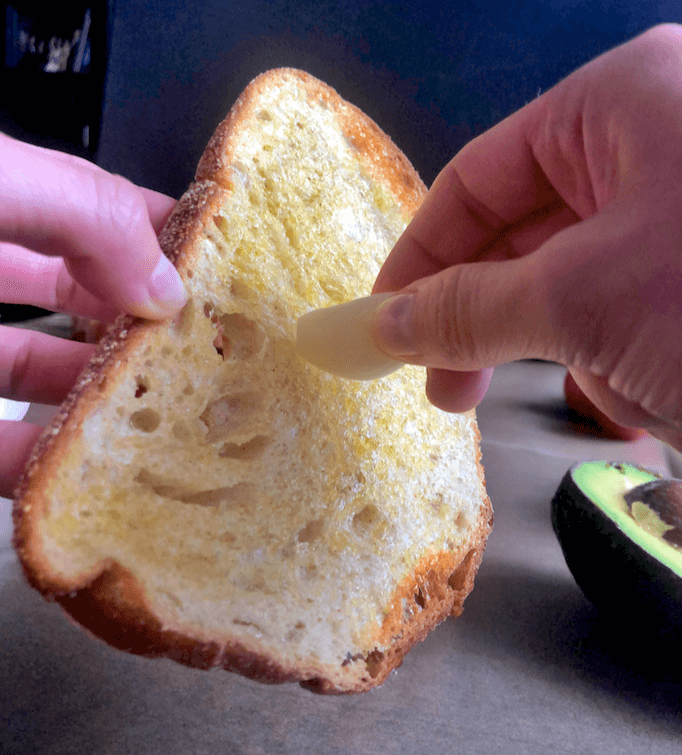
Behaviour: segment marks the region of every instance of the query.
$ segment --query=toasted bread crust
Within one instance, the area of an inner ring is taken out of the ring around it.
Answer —
[[[323,102],[334,114],[339,126],[356,150],[358,159],[366,171],[374,180],[387,188],[399,202],[407,216],[413,216],[426,195],[427,189],[413,166],[385,132],[358,108],[342,99],[334,89],[301,70],[283,68],[270,71],[256,78],[239,97],[230,113],[218,127],[210,140],[197,168],[196,181],[210,180],[229,190],[232,180],[232,166],[236,158],[231,141],[232,134],[250,120],[259,118],[256,112],[263,92],[294,77],[308,99]]]
[[[85,418],[99,402],[106,402],[109,387],[125,372],[127,356],[140,338],[153,338],[154,325],[125,316],[110,331],[54,421],[38,442],[17,490],[14,510],[15,532],[14,543],[29,582],[51,600],[58,602],[75,620],[114,647],[147,657],[166,657],[198,669],[223,668],[268,683],[297,681],[314,692],[326,694],[361,692],[381,684],[409,650],[449,615],[458,615],[471,588],[492,523],[490,502],[471,528],[470,547],[462,552],[433,553],[425,555],[394,593],[381,626],[376,628],[375,643],[389,650],[359,658],[349,658],[336,675],[327,668],[291,666],[231,638],[228,628],[221,637],[205,637],[193,627],[169,629],[151,608],[134,576],[114,560],[105,561],[75,583],[54,572],[34,533],[47,505],[50,481],[64,459]],[[395,145],[366,115],[344,101],[331,89],[303,72],[284,69],[266,73],[251,83],[213,136],[197,168],[196,181],[181,199],[160,237],[162,249],[184,278],[192,275],[193,259],[200,253],[196,240],[228,195],[233,181],[233,134],[246,127],[255,114],[261,92],[295,76],[305,96],[321,100],[332,110],[368,174],[392,191],[407,216],[414,214],[427,191],[415,171]],[[478,470],[483,482],[479,453]]]
[[[56,473],[86,417],[90,414],[96,405],[107,400],[108,390],[125,371],[127,358],[141,338],[153,338],[154,323],[125,315],[120,317],[98,346],[96,352],[51,423],[41,435],[29,458],[14,495],[15,504],[13,508],[14,532],[14,547],[19,556],[30,584],[48,596],[81,588],[85,584],[95,578],[96,574],[83,575],[83,580],[78,584],[63,580],[54,572],[40,547],[40,538],[30,536],[46,509],[51,479]],[[194,241],[200,230],[217,208],[225,192],[213,184],[206,183],[192,186],[179,203],[161,235],[160,241],[164,251],[182,275],[187,275],[194,255],[198,253]]]

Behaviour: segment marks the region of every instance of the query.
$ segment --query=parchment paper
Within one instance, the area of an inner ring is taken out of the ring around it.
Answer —
[[[359,697],[320,698],[294,685],[268,687],[228,673],[194,671],[169,662],[140,659],[112,650],[85,634],[25,584],[9,542],[9,506],[3,506],[0,521],[0,752],[17,754],[132,753],[268,755],[312,753],[355,755],[414,753],[546,754],[551,753],[649,754],[680,753],[682,730],[682,683],[666,662],[630,641],[615,641],[572,580],[550,526],[549,502],[564,473],[577,459],[631,460],[665,473],[664,453],[657,442],[649,438],[628,444],[601,440],[585,434],[569,421],[561,396],[563,369],[554,365],[524,361],[498,370],[479,414],[489,492],[495,508],[495,527],[473,592],[460,619],[446,621],[407,657],[403,665],[380,689]]]

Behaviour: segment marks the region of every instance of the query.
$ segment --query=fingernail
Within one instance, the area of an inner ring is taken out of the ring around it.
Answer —
[[[372,335],[378,347],[387,354],[397,357],[414,357],[421,353],[415,342],[412,332],[412,312],[414,305],[414,294],[398,294],[384,301],[377,309],[372,320]]]
[[[152,304],[162,314],[172,314],[178,311],[187,301],[187,294],[183,283],[175,268],[162,253],[155,269],[152,273],[148,289]]]

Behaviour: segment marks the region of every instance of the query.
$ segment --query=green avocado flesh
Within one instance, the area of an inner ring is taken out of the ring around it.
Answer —
[[[552,523],[568,567],[580,588],[601,614],[616,622],[619,634],[628,628],[677,641],[682,631],[682,548],[670,543],[667,538],[679,542],[682,535],[680,481],[662,480],[655,474],[632,465],[598,461],[575,465],[565,475],[552,501]]]
[[[649,554],[666,565],[682,579],[682,551],[661,538],[672,526],[666,523],[644,503],[638,502],[629,507],[623,495],[633,488],[659,478],[655,474],[634,466],[625,464],[616,465],[605,462],[590,462],[579,465],[572,470],[573,480],[588,499],[597,506],[630,538]]]

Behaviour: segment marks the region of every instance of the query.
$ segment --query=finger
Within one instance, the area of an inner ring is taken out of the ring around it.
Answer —
[[[594,406],[616,424],[624,428],[634,429],[661,430],[670,429],[670,423],[659,418],[639,404],[626,398],[611,388],[606,378],[596,375],[584,369],[572,367],[568,373],[574,381],[579,390],[585,395]],[[567,382],[570,391],[570,377]]]
[[[173,315],[186,300],[184,288],[174,268],[161,252],[147,203],[151,202],[157,225],[167,214],[169,206],[156,195],[142,191],[123,178],[64,159],[54,159],[54,153],[44,150],[26,149],[22,143],[1,136],[0,147],[3,151],[3,160],[0,164],[0,240],[20,245],[43,254],[63,256],[71,276],[95,296],[135,315],[157,318]]]
[[[35,402],[47,404],[59,404],[65,399],[79,375],[92,356],[94,349],[92,345],[73,342],[38,332],[4,326],[0,326],[0,395],[14,400]]]
[[[623,248],[635,259],[646,259],[651,245],[647,227],[639,230],[630,205],[614,200],[607,210],[554,234],[532,254],[504,261],[486,261],[456,265],[407,286],[380,306],[373,317],[373,336],[381,351],[400,360],[436,368],[467,372],[493,367],[516,359],[541,358],[571,366],[589,365],[599,356],[599,374],[612,374],[628,345],[633,328],[642,326],[648,290],[655,297],[655,284],[665,285],[665,266],[647,284],[632,288],[632,270],[623,269]],[[653,314],[647,324],[648,332],[676,314],[672,309]]]
[[[455,264],[481,259],[487,247],[506,230],[531,215],[557,206],[561,199],[551,185],[535,157],[528,135],[543,110],[536,100],[469,143],[440,173],[415,217],[388,257],[377,279],[374,292],[399,289],[413,281]]]
[[[599,406],[592,401],[579,386],[571,372],[567,371],[564,382],[564,392],[567,406],[575,416],[588,421],[588,429],[604,437],[620,440],[630,441],[635,440],[646,435],[646,431],[642,429],[642,425],[651,424],[649,416],[631,402],[626,402],[626,409],[628,413],[628,421],[632,424],[622,424],[624,419],[612,397],[609,395],[608,407],[612,414],[608,414]],[[607,383],[602,379],[598,379],[599,383],[611,393]],[[588,381],[594,377],[582,371]],[[638,416],[633,413],[633,409],[639,409]]]
[[[19,479],[33,448],[43,429],[28,423],[4,420],[0,420],[0,496],[12,498]]]
[[[429,369],[427,375],[426,396],[432,404],[443,411],[458,413],[465,412],[476,407],[484,397],[489,387],[492,376],[493,370],[489,369],[473,372],[458,372],[445,370]]]
[[[159,192],[142,187],[137,187],[146,202],[151,222],[157,235],[164,226],[177,202],[172,198]],[[55,150],[50,150],[32,145],[22,143],[22,147],[28,152],[39,158],[47,155],[50,159],[61,163],[70,169],[88,172],[94,175],[108,175],[103,169],[86,159],[73,155]]]
[[[600,77],[621,60],[622,52],[615,49],[590,62],[553,88],[466,145],[441,172],[409,227],[387,259],[377,279],[374,292],[398,290],[413,281],[451,265],[489,258],[489,247],[512,228],[535,214],[541,215],[561,203],[581,219],[590,217],[607,204],[618,187],[617,176],[603,174],[604,155],[612,155],[614,131],[609,128],[599,135],[592,133],[590,144],[585,144],[584,121],[609,111],[603,104],[598,85]],[[612,87],[609,91],[622,93],[622,88]],[[625,73],[621,70],[615,80],[622,80]],[[622,112],[614,102],[614,112]]]
[[[682,453],[682,432],[672,428],[667,428],[665,429],[649,429],[648,431],[651,436]]]
[[[606,379],[577,368],[572,368],[567,375],[567,384],[572,377],[578,389],[589,399],[598,414],[593,411],[589,414],[613,436],[627,440],[638,439],[645,430],[652,436],[682,452],[682,423],[660,418],[646,409],[639,403],[629,400],[611,388]]]
[[[177,203],[175,200],[159,192],[148,189],[142,187],[138,187],[145,201],[149,213],[149,217],[155,232],[158,235],[164,227]]]
[[[98,299],[85,289],[72,278],[61,258],[50,258],[15,245],[0,243],[0,301],[7,304],[24,304],[37,306],[50,311],[75,314],[106,322],[112,322],[120,312],[109,304]]]
[[[458,265],[417,281],[387,300],[378,307],[372,321],[372,335],[378,347],[385,353],[401,361],[457,372],[474,372],[525,357],[544,357],[553,344],[536,324],[541,304],[535,297],[536,287],[532,266],[523,259],[504,262],[486,262]]]

